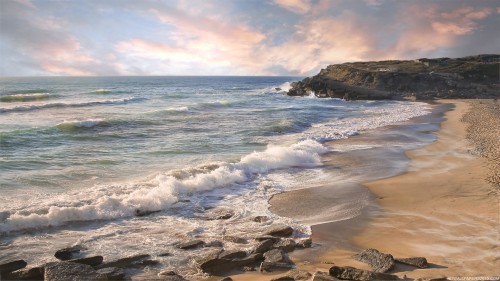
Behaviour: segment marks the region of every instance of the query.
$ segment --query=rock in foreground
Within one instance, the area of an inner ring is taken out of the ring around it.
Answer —
[[[428,263],[425,257],[412,257],[410,258],[401,258],[395,259],[395,261],[401,263],[413,266],[420,268],[428,268]]]
[[[351,267],[344,267],[332,266],[329,271],[330,275],[336,278],[347,280],[365,281],[374,280],[397,280],[399,276],[382,273],[379,273],[355,268]]]
[[[353,258],[359,261],[369,264],[375,272],[379,272],[384,273],[389,271],[393,269],[395,265],[394,260],[392,255],[382,253],[375,249],[367,249],[355,255]]]

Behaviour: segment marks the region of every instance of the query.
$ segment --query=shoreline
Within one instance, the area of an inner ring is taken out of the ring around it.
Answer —
[[[374,248],[397,257],[423,256],[427,258],[431,265],[429,269],[418,269],[398,265],[393,273],[400,277],[417,278],[434,278],[466,276],[495,276],[498,272],[498,257],[493,256],[500,248],[499,235],[500,217],[498,195],[491,183],[486,181],[488,170],[491,166],[486,159],[470,153],[473,148],[466,138],[467,134],[467,125],[462,120],[463,116],[469,112],[471,101],[455,100],[440,100],[439,104],[451,104],[455,107],[445,113],[446,120],[441,123],[436,141],[420,149],[406,151],[411,163],[407,171],[397,176],[363,183],[373,195],[381,211],[380,215],[370,218],[365,227],[353,236],[348,247],[343,246],[330,250],[319,258],[321,262],[307,266],[307,270],[320,270],[325,271],[330,267],[320,263],[330,261],[340,266],[351,266],[363,269],[371,269],[368,265],[354,260],[350,257],[358,251],[369,248]],[[352,227],[353,222],[341,222],[334,226],[315,226],[322,232],[330,230],[330,236],[339,232],[332,228]]]

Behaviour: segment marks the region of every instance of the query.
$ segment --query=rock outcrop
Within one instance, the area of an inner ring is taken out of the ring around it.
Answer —
[[[314,95],[318,97],[326,97],[358,100],[405,99],[459,98],[496,98],[500,97],[499,71],[500,55],[480,55],[453,59],[447,58],[409,60],[403,61],[398,60],[371,62],[360,62],[331,65],[321,70],[319,74],[306,78],[301,81],[292,83],[292,87],[286,95],[293,96],[299,96]]]
[[[329,269],[330,275],[336,278],[344,280],[355,280],[359,281],[380,280],[395,280],[399,279],[398,276],[384,273],[379,273],[371,271],[358,269],[351,267],[342,267],[334,266]]]
[[[389,271],[393,269],[395,265],[393,256],[389,254],[382,253],[375,249],[367,249],[355,255],[353,258],[359,261],[369,264],[374,271],[377,272],[384,273]]]

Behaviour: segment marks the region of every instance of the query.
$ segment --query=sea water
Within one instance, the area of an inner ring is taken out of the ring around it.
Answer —
[[[41,263],[53,260],[54,250],[76,244],[85,246],[91,254],[99,254],[111,259],[139,253],[149,254],[161,261],[164,267],[181,268],[188,274],[197,274],[192,260],[206,250],[183,251],[174,247],[178,243],[196,238],[206,241],[224,241],[224,248],[252,247],[252,237],[274,223],[285,223],[294,227],[294,237],[307,237],[310,233],[310,226],[270,212],[268,201],[272,195],[325,176],[320,156],[329,151],[325,141],[347,138],[389,125],[395,125],[430,112],[425,103],[397,101],[346,101],[338,99],[317,99],[313,93],[308,97],[291,97],[283,95],[297,77],[43,77],[27,78],[0,78],[0,261],[21,258],[31,263]],[[235,214],[227,220],[206,220],[202,215],[214,208],[229,210]],[[248,244],[238,245],[225,237],[248,238]],[[253,221],[255,216],[265,216],[270,219],[264,223]]]

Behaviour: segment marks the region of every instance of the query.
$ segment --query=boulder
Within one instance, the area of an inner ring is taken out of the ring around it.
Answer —
[[[284,237],[288,237],[292,235],[293,233],[293,228],[292,228],[289,226],[282,224],[273,224],[265,233],[265,235],[275,236]]]
[[[302,239],[298,241],[297,240],[297,244],[296,247],[299,248],[310,248],[312,245],[312,239],[310,238],[305,238],[307,239]]]
[[[73,256],[83,250],[86,250],[86,248],[80,245],[76,245],[76,246],[69,247],[67,248],[61,249],[57,251],[56,252],[54,256],[58,259],[63,261],[70,260],[74,257]]]
[[[303,281],[310,280],[312,276],[309,272],[301,270],[297,270],[295,269],[286,273],[286,276],[290,277],[293,280],[299,281]]]
[[[280,249],[282,249],[287,252],[291,252],[292,251],[296,248],[297,244],[293,239],[289,238],[284,238],[286,239],[281,239],[281,240],[275,243],[274,242],[273,248]]]
[[[225,277],[219,280],[220,281],[232,281],[234,280],[230,277]]]
[[[241,268],[245,266],[250,266],[262,260],[262,254],[256,253],[243,258],[228,259],[216,257],[209,257],[199,262],[199,267],[205,272],[211,274],[220,274],[232,270]]]
[[[121,268],[113,267],[106,267],[108,268],[103,268],[96,271],[104,280],[124,280],[126,276],[126,275],[125,271]]]
[[[234,216],[235,212],[233,210],[224,208],[215,208],[203,213],[199,213],[195,214],[196,217],[207,220],[225,220],[230,218]]]
[[[272,271],[276,269],[290,269],[293,267],[293,263],[289,260],[288,255],[281,249],[274,249],[264,253],[264,260],[261,264],[259,270],[262,272],[268,272]]]
[[[7,280],[43,280],[44,278],[44,267],[32,267],[34,268],[24,269],[18,270],[13,272],[2,274],[0,275]]]
[[[420,268],[428,268],[428,263],[425,257],[413,257],[409,258],[399,258],[395,259],[395,261],[401,263],[413,266]]]
[[[224,241],[228,241],[233,243],[242,244],[246,244],[249,242],[245,239],[240,237],[232,236],[225,236],[224,239]]]
[[[181,249],[186,250],[194,249],[202,246],[205,245],[205,242],[197,239],[193,240],[191,240],[187,242],[182,243],[177,245],[177,248]]]
[[[164,271],[157,274],[159,275],[157,276],[161,277],[161,280],[164,281],[186,281],[186,279],[176,273],[177,272],[171,271]]]
[[[97,266],[95,267],[98,269],[111,267],[115,267],[124,268],[132,266],[135,263],[142,260],[151,257],[148,255],[143,254],[139,255],[131,256],[119,259],[109,262],[104,263]]]
[[[289,276],[282,276],[280,277],[271,279],[271,281],[294,281],[295,279]]]
[[[339,279],[329,275],[329,273],[325,272],[317,271],[313,276],[312,281],[336,281],[341,279]]]
[[[49,263],[45,265],[44,274],[44,281],[65,281],[69,280],[78,281],[86,281],[101,280],[103,279],[90,265],[67,262],[55,262]]]
[[[383,273],[387,272],[393,269],[395,265],[394,260],[392,255],[382,253],[375,249],[367,249],[353,256],[353,258],[359,261],[369,264],[373,270],[373,271]]]
[[[204,246],[207,247],[211,247],[220,248],[224,247],[224,246],[223,242],[219,241],[215,240],[217,241],[212,241],[205,244]]]
[[[253,251],[255,253],[264,253],[268,251],[273,247],[274,243],[274,241],[270,239],[268,239],[260,242],[256,245]]]
[[[23,260],[14,260],[16,261],[7,262],[9,263],[0,264],[0,274],[3,274],[15,271],[26,267],[27,266],[27,262]]]
[[[349,266],[343,267],[334,266],[329,269],[329,274],[334,277],[339,279],[348,280],[364,281],[375,280],[397,280],[399,276],[382,273],[379,273],[371,271],[358,269]]]
[[[68,262],[72,262],[76,263],[85,264],[92,266],[96,266],[102,263],[103,261],[103,256],[94,256],[92,257],[81,258],[79,259],[68,260]]]
[[[257,241],[272,240],[274,244],[275,243],[278,242],[282,238],[268,235],[263,235],[265,236],[260,236],[255,238],[256,242]]]
[[[241,259],[246,257],[247,255],[246,251],[234,250],[232,251],[225,251],[220,254],[219,254],[218,258],[223,259]]]

